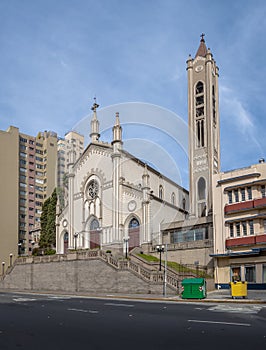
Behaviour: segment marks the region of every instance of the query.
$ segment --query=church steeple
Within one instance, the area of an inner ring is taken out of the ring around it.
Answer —
[[[98,141],[100,137],[99,130],[99,122],[97,118],[97,109],[99,106],[100,105],[96,103],[96,96],[94,99],[94,103],[91,109],[93,112],[93,116],[91,122],[91,134],[90,132],[91,142],[93,143]]]
[[[121,145],[122,145],[122,128],[120,124],[120,121],[119,114],[117,111],[116,115],[115,126],[114,124],[112,131],[113,129],[113,139],[112,144],[117,143]]]
[[[200,44],[196,54],[195,58],[199,56],[204,57],[206,57],[207,51],[207,49],[204,38],[205,34],[203,33],[202,32],[201,37]]]
[[[190,55],[187,61],[188,83],[188,108],[189,130],[190,178],[190,213],[194,216],[199,217],[208,215],[212,210],[212,176],[220,171],[220,146],[219,123],[219,104],[218,83],[219,71],[210,49],[207,49],[204,38],[204,34],[202,34],[200,44],[194,60]]]

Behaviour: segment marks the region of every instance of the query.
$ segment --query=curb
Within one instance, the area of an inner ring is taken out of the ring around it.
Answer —
[[[118,299],[125,300],[148,301],[164,302],[183,303],[227,303],[232,304],[236,303],[245,304],[266,304],[266,300],[256,299],[228,299],[223,298],[217,299],[213,298],[197,299],[183,299],[178,296],[176,297],[165,297],[155,296],[149,295],[151,296],[131,295],[125,295],[113,294],[101,295],[77,293],[67,293],[63,291],[39,291],[17,290],[6,290],[0,289],[0,293],[13,293],[33,295],[56,296],[54,295],[65,297],[81,298],[100,299]]]

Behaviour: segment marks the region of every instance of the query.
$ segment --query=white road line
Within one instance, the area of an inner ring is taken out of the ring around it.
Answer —
[[[200,323],[215,324],[229,325],[236,326],[243,326],[250,327],[251,325],[252,324],[242,323],[237,323],[225,322],[215,321],[199,320],[188,320],[188,322]]]
[[[133,307],[136,305],[129,304],[115,303],[105,303],[104,305],[110,306],[125,307]]]
[[[89,310],[80,309],[70,308],[66,310],[70,311],[81,312],[87,313],[88,311]]]
[[[23,302],[32,301],[36,301],[36,299],[26,298],[13,298],[13,301],[18,302]]]
[[[100,311],[92,310],[78,309],[74,308],[70,308],[66,310],[71,311],[80,312],[87,313],[96,314]]]

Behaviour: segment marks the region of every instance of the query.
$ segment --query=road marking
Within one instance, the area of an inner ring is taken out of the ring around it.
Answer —
[[[88,313],[96,314],[99,312],[95,310],[90,310],[78,309],[74,308],[70,308],[66,310],[71,311],[79,312]]]
[[[252,305],[240,306],[222,305],[216,305],[218,306],[214,306],[207,309],[210,311],[221,312],[237,313],[256,314],[260,311],[262,307],[260,306]]]
[[[199,320],[188,320],[188,322],[200,323],[215,324],[229,325],[236,326],[243,326],[250,327],[251,325],[252,324],[242,323],[237,323],[225,322],[215,321]]]
[[[36,299],[28,298],[13,298],[13,301],[18,302],[23,302],[32,301],[36,301]]]
[[[52,299],[53,301],[53,299],[61,301],[59,300],[66,300],[73,299],[71,297],[63,296],[49,296],[48,299]]]
[[[115,303],[105,303],[104,305],[110,306],[125,307],[133,307],[136,305],[129,304]]]

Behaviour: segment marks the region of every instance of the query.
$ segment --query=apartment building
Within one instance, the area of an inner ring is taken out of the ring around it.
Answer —
[[[17,127],[10,126],[7,131],[0,131],[0,199],[1,197],[0,206],[0,264],[1,262],[0,271],[0,275],[4,274],[11,262],[16,258],[18,249],[18,185],[19,163],[18,159],[19,155],[18,147],[19,143],[19,131]]]
[[[214,175],[214,184],[216,184],[213,189],[214,197],[214,243],[215,273],[216,283],[223,287],[228,286],[228,282],[238,278],[249,283],[249,288],[266,288],[266,163],[260,159],[260,163],[244,168],[221,173]]]
[[[36,137],[20,133],[19,136],[19,235],[18,240],[19,250],[18,255],[31,254],[32,250],[38,241],[40,234],[40,221],[42,210],[42,206],[44,202],[52,193],[56,186],[57,174],[57,136],[56,132],[47,131],[43,132],[39,132]]]
[[[84,150],[84,136],[74,131],[69,131],[71,132],[66,133],[64,138],[58,138],[57,147],[58,160],[57,167],[57,185],[59,189],[60,202],[62,207],[64,206],[65,188],[66,181],[65,176],[67,172],[68,156],[69,151],[73,149],[74,154],[75,152],[75,159],[78,159],[82,154]]]

